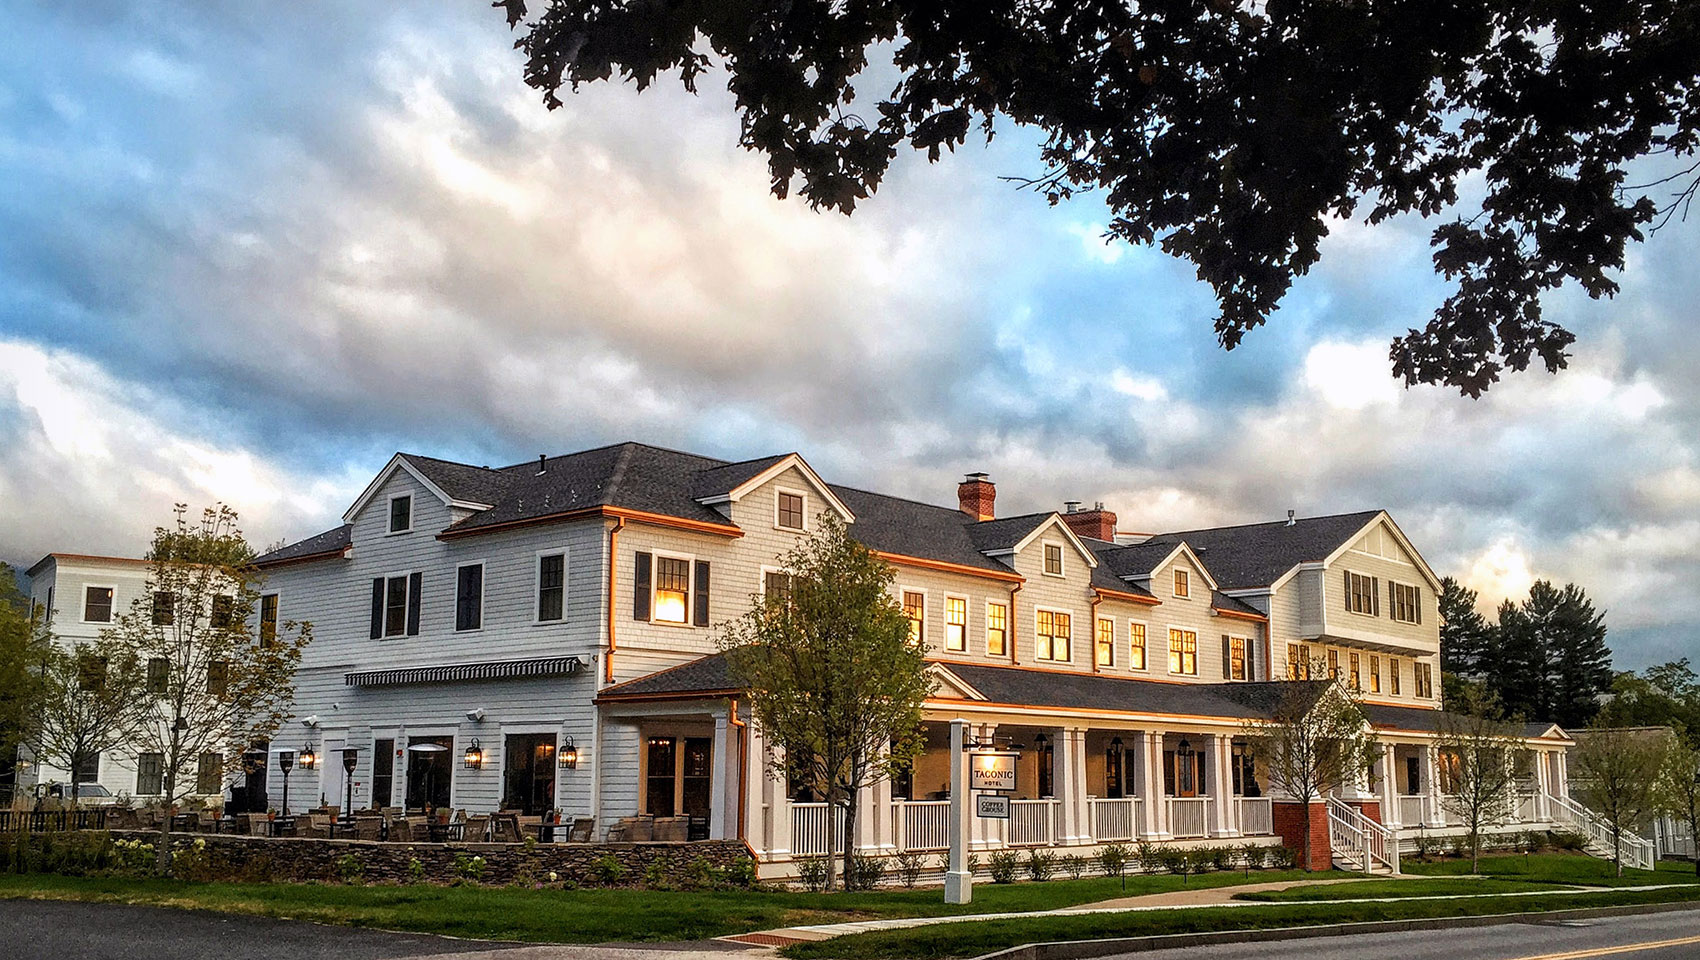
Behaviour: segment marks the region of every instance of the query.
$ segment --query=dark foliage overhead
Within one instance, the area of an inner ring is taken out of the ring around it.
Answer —
[[[499,0],[527,58],[525,78],[555,108],[561,88],[618,77],[644,87],[669,74],[692,90],[710,67],[723,66],[742,121],[742,144],[767,156],[775,193],[847,213],[872,194],[904,143],[935,158],[1003,117],[1044,131],[1039,172],[1025,182],[1057,202],[1083,190],[1101,191],[1113,213],[1108,233],[1188,259],[1219,299],[1216,335],[1229,350],[1276,308],[1294,280],[1316,263],[1330,217],[1363,217],[1374,224],[1405,211],[1447,218],[1433,231],[1434,267],[1455,285],[1428,325],[1392,342],[1393,370],[1409,383],[1443,383],[1477,396],[1507,369],[1562,368],[1574,335],[1542,317],[1541,294],[1571,281],[1595,297],[1614,294],[1627,243],[1688,204],[1700,166],[1690,166],[1700,115],[1700,7],[1690,0],[1619,0],[1610,3],[1458,0],[931,0],[552,0],[531,10],[525,0]],[[882,98],[860,99],[871,49],[888,44],[900,79]],[[1680,158],[1669,181],[1630,183],[1627,164],[1655,153]],[[1461,215],[1459,185],[1478,176],[1485,194],[1472,185]]]

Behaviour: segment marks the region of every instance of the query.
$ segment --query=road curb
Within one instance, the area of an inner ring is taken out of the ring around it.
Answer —
[[[1477,927],[1526,922],[1545,922],[1691,910],[1700,910],[1700,901],[1680,901],[1667,903],[1628,905],[1459,917],[1356,922],[1352,923],[1159,935],[1126,938],[1030,943],[982,955],[974,960],[1085,960],[1127,953],[1223,944],[1251,943],[1375,933],[1434,930]]]

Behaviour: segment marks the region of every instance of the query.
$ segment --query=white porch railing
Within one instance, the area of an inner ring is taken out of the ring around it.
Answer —
[[[1247,836],[1265,836],[1273,834],[1272,800],[1268,798],[1238,797],[1239,826],[1240,834]]]
[[[1602,818],[1580,803],[1570,798],[1547,794],[1546,798],[1551,809],[1553,822],[1574,829],[1588,837],[1596,855],[1612,858],[1613,844],[1611,830]],[[1630,831],[1624,831],[1615,847],[1624,865],[1646,870],[1656,869],[1657,853],[1654,843]]]
[[[1327,804],[1331,846],[1334,857],[1364,872],[1376,872],[1378,865],[1387,868],[1393,874],[1401,873],[1397,837],[1392,831],[1365,816],[1356,808],[1330,796]]]
[[[1053,842],[1053,829],[1056,801],[1049,799],[1011,800],[1011,818],[1008,826],[1007,843],[1011,846],[1025,846],[1048,845]]]
[[[1178,838],[1201,838],[1208,835],[1209,805],[1209,797],[1184,798],[1178,797],[1170,797],[1166,799],[1168,810],[1168,818],[1171,836]]]
[[[1671,856],[1693,859],[1697,852],[1695,837],[1691,836],[1689,826],[1685,823],[1668,816],[1662,816],[1654,821],[1656,852],[1660,857]]]
[[[1428,797],[1424,795],[1403,795],[1398,797],[1399,816],[1401,825],[1407,827],[1415,827],[1420,826],[1428,822]]]
[[[947,849],[949,845],[950,800],[930,800],[926,801],[905,801],[894,804],[899,846],[902,851],[926,851]]]
[[[813,803],[792,802],[791,806],[792,852],[798,856],[817,856],[828,853],[828,804],[823,802]],[[839,831],[837,848],[843,850],[843,811],[839,809],[837,818]]]
[[[1121,842],[1134,840],[1138,837],[1141,812],[1141,799],[1137,797],[1118,798],[1089,798],[1088,803],[1090,832],[1094,840],[1101,842]]]

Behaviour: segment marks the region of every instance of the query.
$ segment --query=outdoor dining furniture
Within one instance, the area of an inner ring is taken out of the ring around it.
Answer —
[[[676,816],[674,817],[659,817],[654,819],[652,838],[657,841],[684,841],[688,838],[689,822],[687,817]]]
[[[475,815],[467,818],[464,822],[462,830],[462,839],[467,842],[484,842],[488,839],[490,818],[486,815]]]
[[[356,815],[352,826],[354,839],[373,841],[377,841],[382,838],[383,828],[383,818],[378,815]]]
[[[621,818],[609,827],[608,842],[635,842],[648,841],[653,838],[654,818],[647,816]]]
[[[520,835],[517,814],[504,812],[492,815],[490,822],[491,826],[491,841],[499,843],[515,843],[520,842]]]
[[[568,832],[568,842],[579,843],[589,843],[594,841],[595,829],[595,818],[575,818]]]
[[[519,833],[522,839],[527,838],[540,839],[541,830],[544,818],[540,816],[519,816],[517,820]]]

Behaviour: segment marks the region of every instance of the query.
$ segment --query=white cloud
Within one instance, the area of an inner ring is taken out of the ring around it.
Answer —
[[[1304,362],[1304,383],[1325,403],[1339,409],[1360,410],[1373,404],[1392,405],[1399,399],[1400,389],[1391,376],[1391,367],[1385,343],[1373,342],[1352,344],[1324,340],[1309,349]]]

